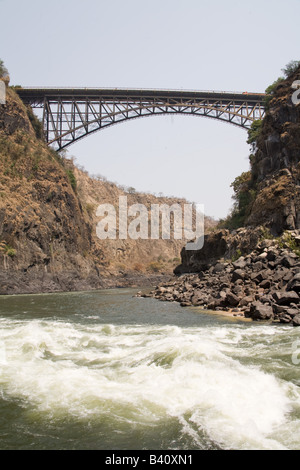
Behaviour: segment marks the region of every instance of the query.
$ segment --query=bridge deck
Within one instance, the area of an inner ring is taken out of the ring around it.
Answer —
[[[163,99],[170,98],[187,100],[188,99],[198,100],[209,99],[227,101],[235,100],[236,105],[246,102],[262,103],[266,93],[231,92],[213,91],[166,90],[154,89],[132,89],[110,88],[16,88],[17,92],[24,102],[32,104],[42,104],[44,98],[55,101],[61,100],[66,101],[74,99],[80,100],[93,99],[97,99],[101,98],[106,100],[110,99],[127,100],[129,96],[132,99]]]

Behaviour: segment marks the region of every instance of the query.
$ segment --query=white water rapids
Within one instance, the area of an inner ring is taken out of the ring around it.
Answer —
[[[75,314],[74,319],[56,316],[40,318],[33,315],[0,316],[0,378],[2,427],[4,435],[1,448],[12,445],[18,431],[18,447],[34,445],[37,441],[45,447],[67,448],[72,447],[149,448],[153,445],[169,448],[280,449],[298,449],[300,440],[300,407],[299,366],[293,364],[291,359],[292,343],[296,341],[300,332],[290,327],[235,323],[228,321],[189,325],[189,315],[197,315],[182,309],[180,315],[187,315],[187,325],[150,324],[129,322],[112,322],[99,321],[98,314]],[[144,300],[135,299],[129,302],[142,308]],[[15,417],[21,411],[22,419],[16,424]]]

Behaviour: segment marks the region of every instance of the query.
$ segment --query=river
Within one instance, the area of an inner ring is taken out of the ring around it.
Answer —
[[[299,449],[300,435],[300,367],[295,345],[300,337],[300,329],[280,325],[258,324],[211,313],[205,313],[196,308],[183,308],[175,303],[132,297],[138,289],[114,289],[88,292],[11,296],[1,296],[0,302],[0,449],[182,449]]]

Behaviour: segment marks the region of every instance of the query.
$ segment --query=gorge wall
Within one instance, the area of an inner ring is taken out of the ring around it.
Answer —
[[[300,229],[300,117],[300,106],[292,102],[293,89],[291,84],[300,79],[300,67],[299,69],[286,79],[278,84],[268,105],[269,108],[262,123],[251,160],[252,179],[256,190],[256,197],[250,209],[250,213],[246,221],[246,225],[251,226],[264,225],[269,228],[274,235],[279,235],[285,230]]]

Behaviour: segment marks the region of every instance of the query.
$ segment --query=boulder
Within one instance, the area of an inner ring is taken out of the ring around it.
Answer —
[[[261,303],[271,305],[274,303],[273,299],[271,295],[259,295],[257,301],[258,299]]]
[[[244,257],[240,257],[238,260],[232,263],[234,268],[237,269],[243,269],[247,266],[247,262]]]
[[[261,302],[257,301],[252,303],[250,310],[250,315],[253,320],[269,320],[273,318],[273,310],[271,306],[266,304],[262,304]]]
[[[278,266],[275,273],[273,276],[273,280],[276,282],[280,281],[286,276],[289,274],[289,269],[285,268],[286,267],[282,267],[278,268]]]
[[[271,286],[271,281],[269,280],[264,280],[260,283],[260,287],[264,289],[269,289]]]
[[[284,267],[290,268],[294,266],[296,263],[296,258],[292,255],[294,254],[287,254],[282,258],[281,263]]]
[[[288,316],[292,319],[300,313],[299,309],[295,307],[292,308],[288,306],[283,306],[273,305],[273,311],[277,314],[280,319],[282,315],[283,317],[287,315]]]
[[[232,293],[233,293],[241,299],[244,295],[244,290],[243,285],[236,284],[234,288],[232,289]]]
[[[291,315],[291,318],[293,318],[298,315],[300,314],[300,311],[296,308],[288,308],[286,312],[290,317]]]
[[[224,306],[224,303],[222,299],[220,298],[216,299],[214,299],[210,302],[208,303],[207,308],[210,310],[215,310]]]
[[[280,315],[279,318],[280,323],[282,323],[286,324],[291,322],[292,321],[292,317],[289,315],[285,313],[284,313]]]
[[[297,273],[289,282],[287,286],[287,290],[289,291],[292,290],[298,292],[300,292],[300,273]]]
[[[277,304],[280,305],[291,305],[289,304],[294,303],[298,304],[300,300],[300,299],[297,293],[293,291],[288,292],[284,291],[277,291],[273,293],[273,297]]]
[[[244,270],[242,269],[237,269],[233,272],[232,277],[232,281],[233,283],[237,281],[238,280],[244,280],[246,276],[246,274]]]
[[[237,295],[232,292],[229,292],[227,295],[226,300],[229,305],[235,307],[239,304],[240,300],[240,299]]]
[[[295,316],[292,321],[293,322],[293,326],[297,326],[296,327],[300,326],[300,314],[296,316]]]
[[[252,303],[253,303],[254,299],[252,296],[246,296],[242,298],[239,305],[241,307],[246,307]]]
[[[274,313],[278,314],[279,315],[283,313],[286,313],[286,310],[289,308],[286,306],[281,305],[273,304],[273,309]]]
[[[274,261],[270,261],[269,263],[268,261],[268,268],[272,270],[273,270],[277,267],[276,266]]]
[[[267,260],[271,262],[274,262],[276,259],[278,255],[278,254],[274,249],[270,249],[269,251],[268,249],[267,256]]]
[[[259,272],[263,270],[263,266],[264,267],[262,262],[261,261],[257,261],[253,263],[252,264],[252,270],[255,272]]]
[[[294,275],[293,274],[289,269],[289,272],[283,277],[283,281],[286,283],[287,283],[292,280]]]
[[[212,274],[217,274],[225,270],[225,266],[226,267],[224,263],[217,263],[213,268],[212,272],[214,273]]]
[[[200,290],[196,290],[198,291],[195,291],[191,298],[191,300],[192,304],[196,306],[198,305],[202,305],[204,303],[203,300],[203,294]]]
[[[219,297],[223,300],[225,300],[227,295],[227,292],[223,290],[222,289],[219,293]]]
[[[267,270],[262,270],[258,272],[254,272],[251,276],[251,280],[252,280],[257,283],[260,283],[265,280],[269,280],[271,278],[272,274],[272,272],[271,271],[266,269]]]
[[[257,259],[258,261],[262,261],[264,263],[267,259],[267,252],[265,252],[261,253],[260,255],[258,255]]]

